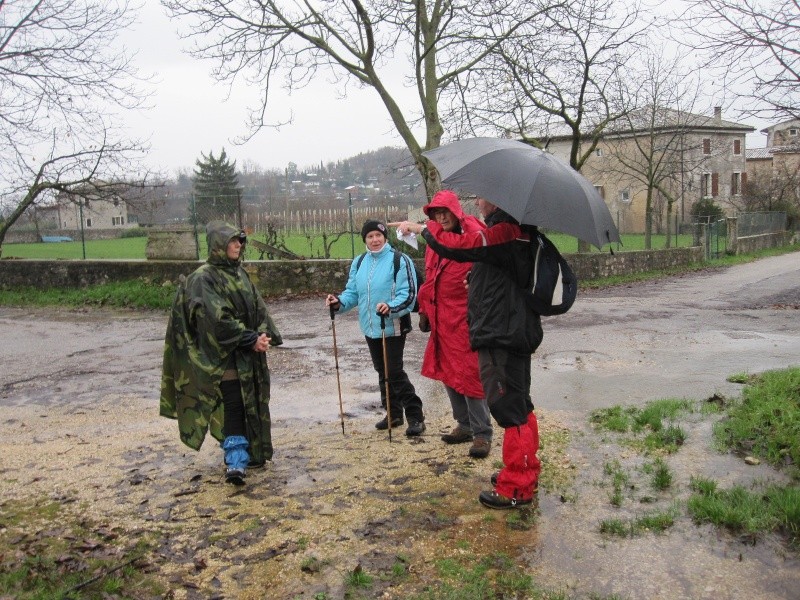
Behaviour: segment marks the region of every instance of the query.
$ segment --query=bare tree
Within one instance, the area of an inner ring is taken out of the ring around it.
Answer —
[[[647,30],[647,21],[640,18],[640,11],[637,5],[622,6],[610,0],[583,0],[548,12],[541,28],[527,31],[525,36],[515,36],[498,47],[496,55],[500,60],[500,68],[485,81],[496,91],[482,108],[490,116],[488,120],[506,129],[508,133],[540,147],[545,145],[549,136],[567,134],[572,140],[569,163],[578,172],[592,152],[606,127],[623,116],[626,112],[621,91],[625,66],[640,47],[640,39]],[[510,86],[498,85],[498,77],[510,79]]]
[[[131,21],[131,9],[124,0],[0,0],[0,127],[0,201],[8,212],[8,218],[0,224],[0,252],[7,230],[33,204],[48,197],[49,193],[84,190],[95,198],[118,192],[120,185],[141,189],[147,182],[147,175],[130,178],[131,168],[144,152],[142,144],[128,141],[113,123],[117,111],[138,107],[145,99],[129,56],[124,49],[115,50],[117,36]]]
[[[451,100],[454,107],[463,111],[462,121],[476,130],[501,131],[506,137],[515,137],[541,148],[547,147],[549,137],[570,137],[569,165],[579,171],[596,146],[606,128],[626,113],[623,91],[627,84],[624,80],[625,66],[640,47],[640,40],[648,28],[649,20],[643,17],[637,4],[625,5],[609,0],[580,0],[551,10],[539,22],[533,23],[496,47],[492,58],[458,79],[457,98]],[[579,250],[588,251],[590,245],[579,241]]]
[[[231,83],[239,77],[262,87],[261,103],[251,113],[248,136],[253,136],[261,127],[280,124],[267,121],[268,105],[273,84],[277,81],[290,91],[301,87],[322,73],[330,76],[339,93],[345,97],[349,85],[370,87],[377,93],[394,127],[410,152],[430,195],[438,183],[433,169],[421,153],[439,146],[445,131],[439,110],[439,97],[459,76],[480,64],[499,44],[564,0],[495,0],[439,2],[429,3],[416,0],[385,0],[367,3],[357,0],[338,2],[295,2],[288,0],[161,0],[173,16],[190,19],[191,30],[187,37],[195,39],[194,56],[213,59],[216,63],[214,74],[219,80]],[[401,106],[397,92],[391,89],[398,67],[396,57],[403,57],[405,83],[416,88],[419,104],[414,107]],[[421,124],[424,128],[424,140],[418,140],[413,128]]]
[[[800,118],[800,0],[683,0],[689,6],[683,16],[686,26],[684,33],[691,36],[693,47],[704,54],[707,66],[716,67],[726,82],[738,82],[745,85],[748,90],[744,96],[753,101],[741,112],[748,116],[771,118]]]
[[[683,176],[700,164],[692,164],[692,157],[697,154],[696,141],[689,135],[696,126],[707,125],[708,119],[692,113],[699,94],[699,86],[680,70],[678,59],[667,59],[653,52],[647,52],[643,71],[637,75],[630,74],[631,80],[641,82],[639,87],[634,89],[629,105],[639,107],[630,111],[606,133],[605,137],[611,158],[607,166],[608,170],[640,183],[646,188],[645,215],[645,248],[651,248],[655,195],[660,193],[666,203],[667,240],[665,245],[670,246],[670,229],[673,205],[683,189]]]
[[[793,153],[777,149],[773,156],[774,167],[767,171],[757,170],[748,177],[741,200],[735,207],[741,212],[772,211],[783,211],[787,213],[789,229],[793,229],[800,220],[800,164]]]

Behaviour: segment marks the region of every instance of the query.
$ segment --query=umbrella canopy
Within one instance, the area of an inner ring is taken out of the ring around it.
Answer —
[[[600,248],[605,244],[620,241],[619,234],[606,204],[593,185],[578,172],[549,153],[519,141],[493,138],[471,138],[454,142],[423,153],[437,169],[444,187],[460,192],[474,194],[491,202],[522,223],[573,235]]]

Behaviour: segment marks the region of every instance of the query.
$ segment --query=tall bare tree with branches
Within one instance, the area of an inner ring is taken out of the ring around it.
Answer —
[[[439,97],[461,74],[477,67],[497,46],[565,0],[487,0],[426,3],[418,0],[388,0],[366,4],[361,0],[345,0],[341,2],[320,2],[281,0],[161,0],[173,16],[188,20],[191,28],[187,36],[194,40],[194,56],[215,60],[214,76],[231,84],[240,77],[262,88],[261,103],[252,110],[247,135],[251,136],[265,126],[280,124],[267,118],[272,88],[277,83],[289,91],[300,88],[322,73],[330,77],[339,94],[346,97],[348,86],[355,85],[373,89],[386,109],[391,122],[411,154],[430,194],[437,186],[435,171],[422,154],[426,150],[439,147],[448,125],[442,122],[439,107]],[[406,85],[415,87],[419,104],[410,107],[401,105],[396,88],[392,89],[398,68],[396,57],[403,57],[402,75]],[[418,139],[414,128],[421,125],[424,130],[424,139]]]
[[[641,40],[650,23],[637,4],[621,5],[611,0],[579,0],[548,11],[544,18],[498,45],[489,60],[458,79],[458,100],[452,105],[464,111],[461,122],[470,124],[473,129],[501,131],[504,135],[516,137],[538,147],[545,147],[552,136],[570,136],[569,165],[579,171],[596,146],[608,125],[623,117],[627,109],[624,103],[625,66],[641,47]],[[582,242],[579,249],[588,250],[588,244]]]
[[[631,74],[631,80],[640,84],[630,90],[632,96],[627,105],[638,107],[628,112],[604,135],[611,158],[606,169],[638,182],[645,187],[645,248],[651,248],[653,226],[654,202],[658,193],[666,200],[666,217],[667,227],[666,246],[670,246],[670,229],[673,206],[678,199],[683,188],[683,176],[698,166],[691,163],[693,140],[688,136],[694,127],[707,124],[707,118],[693,114],[699,95],[699,84],[681,70],[680,59],[668,59],[652,50],[644,54],[643,67],[637,75]]]
[[[742,115],[775,119],[800,118],[800,0],[684,0],[687,9],[681,17],[686,25],[681,40],[687,41],[705,57],[705,67],[716,67],[725,84],[736,82],[745,86],[744,96],[751,100],[742,111]]]
[[[96,199],[119,193],[121,186],[142,189],[147,183],[147,174],[130,174],[146,149],[140,143],[129,141],[115,125],[117,111],[138,108],[146,98],[129,54],[117,45],[117,35],[131,23],[132,10],[124,0],[0,0],[0,167],[0,201],[7,215],[0,225],[0,252],[7,231],[30,206],[56,192],[85,193]]]

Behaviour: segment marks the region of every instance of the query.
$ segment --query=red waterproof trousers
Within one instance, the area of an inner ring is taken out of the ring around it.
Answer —
[[[478,350],[481,378],[491,414],[504,430],[502,454],[504,466],[498,475],[495,491],[502,496],[519,500],[529,500],[537,490],[541,464],[537,456],[539,445],[538,421],[533,411],[530,396],[530,355],[522,355],[495,349]]]

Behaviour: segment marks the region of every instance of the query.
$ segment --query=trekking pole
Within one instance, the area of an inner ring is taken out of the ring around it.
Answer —
[[[340,416],[342,431],[343,435],[345,435],[345,430],[342,400],[342,394],[340,380],[336,334],[335,323],[335,310],[333,304],[330,307],[330,312],[333,336],[333,343],[335,362],[336,373],[338,392]]]
[[[381,319],[382,347],[384,367],[385,389],[387,416],[387,421],[389,441],[391,444],[392,440],[392,422],[391,407],[389,389],[389,375],[385,327],[385,315],[378,313]]]

